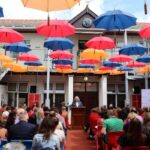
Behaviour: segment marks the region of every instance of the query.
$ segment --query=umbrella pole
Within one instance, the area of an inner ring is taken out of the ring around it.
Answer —
[[[148,73],[145,73],[145,89],[148,89]]]
[[[45,106],[50,107],[50,100],[49,96],[50,92],[49,93],[50,87],[50,60],[49,53],[50,55],[50,51],[48,48],[48,54],[47,58],[48,56],[47,61],[47,81],[46,85],[47,83],[46,94]]]

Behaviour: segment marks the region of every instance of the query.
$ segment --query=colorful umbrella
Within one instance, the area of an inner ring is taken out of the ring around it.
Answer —
[[[2,6],[1,8],[0,6],[0,17],[4,17],[3,10]]]
[[[66,69],[71,69],[73,67],[70,65],[55,65],[55,68]]]
[[[47,67],[43,66],[28,66],[28,70],[41,71],[46,71],[47,69]]]
[[[80,53],[80,58],[83,59],[98,59],[99,60],[107,58],[109,55],[102,50],[92,49],[88,49],[84,50],[84,51]]]
[[[136,73],[137,74],[141,74],[142,76],[145,72],[146,73],[144,68],[141,68],[137,70]]]
[[[4,46],[4,49],[11,52],[27,52],[31,50],[31,48],[27,46],[24,42],[20,42],[16,43],[10,44]]]
[[[133,71],[133,68],[128,67],[124,66],[122,66],[117,70],[122,71]]]
[[[42,63],[38,61],[33,61],[35,62],[25,62],[24,65],[31,66],[42,66]]]
[[[90,73],[94,71],[90,68],[79,68],[75,71],[78,73]]]
[[[16,63],[12,62],[14,63],[4,63],[3,66],[5,68],[14,69],[19,68],[23,67],[21,66],[23,65]]]
[[[116,70],[112,70],[110,73],[110,75],[120,75],[125,74],[125,72]]]
[[[72,41],[66,38],[48,38],[44,43],[44,47],[45,47],[52,50],[59,50],[57,49],[62,50],[72,49],[74,45]]]
[[[12,29],[8,28],[9,29],[5,28],[1,28],[0,31],[0,42],[3,43],[11,43],[20,42],[24,40],[24,37],[18,32]]]
[[[28,71],[27,68],[28,67],[25,67],[21,66],[23,67],[14,68],[10,71],[18,73],[23,73]]]
[[[131,68],[135,68],[144,67],[145,65],[145,63],[134,61],[129,62],[126,66]]]
[[[38,61],[40,59],[36,56],[28,53],[26,53],[22,54],[22,55],[17,57],[17,60],[24,61]]]
[[[0,54],[0,63],[12,63],[13,61],[13,59],[6,56],[2,54]]]
[[[103,64],[103,66],[110,67],[118,67],[122,66],[122,64],[115,62],[108,61],[104,61]]]
[[[110,73],[110,70],[101,70],[97,69],[94,73],[95,74],[105,74]]]
[[[37,33],[44,36],[49,37],[65,37],[71,35],[73,35],[75,32],[75,27],[66,21],[62,20],[51,20],[50,19],[49,24],[45,23],[42,24],[36,28]]]
[[[150,38],[150,24],[145,26],[139,31],[139,35],[143,38]]]
[[[146,65],[146,66],[142,68],[144,73],[149,73],[150,71],[150,65]]]
[[[68,73],[72,73],[74,71],[71,69],[62,69],[58,68],[57,67],[56,72],[66,74]]]
[[[117,55],[112,56],[114,57],[109,58],[109,61],[121,63],[132,61],[132,58],[129,56],[121,54],[117,54]]]
[[[115,47],[115,43],[111,38],[102,36],[98,36],[100,37],[95,37],[90,40],[87,42],[86,42],[85,46],[89,47],[90,48],[99,49],[103,49],[103,50],[107,49],[111,49]]]
[[[150,63],[150,56],[148,55],[144,55],[136,59],[136,61],[146,63]]]
[[[55,64],[68,65],[70,64],[71,66],[73,62],[72,60],[52,60],[52,63]]]
[[[85,64],[81,64],[80,63],[79,68],[95,68],[95,65]]]
[[[144,55],[142,54],[147,53],[148,49],[146,48],[142,45],[138,43],[133,43],[135,44],[129,44],[120,49],[119,52],[120,54],[131,55]]]
[[[115,67],[110,67],[103,66],[99,67],[99,70],[108,70],[109,71],[115,69]]]
[[[136,24],[136,18],[132,15],[128,13],[124,12],[120,10],[115,10],[111,11],[108,11],[105,13],[101,15],[97,18],[94,20],[94,24],[96,28],[100,28],[108,30],[119,29],[117,30],[121,29],[125,29]]]
[[[96,64],[100,63],[100,60],[96,59],[82,59],[78,61],[82,64]]]
[[[54,59],[72,59],[73,58],[73,54],[71,54],[71,53],[67,51],[66,51],[59,50],[55,51],[49,54],[49,58],[50,57]]]

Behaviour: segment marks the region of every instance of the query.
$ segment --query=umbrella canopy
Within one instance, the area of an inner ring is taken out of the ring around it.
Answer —
[[[149,55],[146,55],[142,56],[136,59],[136,61],[146,63],[150,63],[150,56]]]
[[[131,55],[144,55],[142,54],[147,53],[148,49],[146,48],[142,45],[138,43],[133,43],[135,44],[129,44],[120,49],[119,52],[120,54]]]
[[[28,66],[27,69],[29,70],[31,70],[34,71],[32,70],[37,71],[46,71],[47,69],[47,67],[43,66]]]
[[[72,60],[52,60],[52,63],[55,64],[68,65],[70,64],[71,66],[73,62]]]
[[[132,58],[129,56],[121,54],[117,54],[117,55],[112,56],[114,57],[109,58],[109,61],[121,63],[132,61]]]
[[[72,49],[74,45],[72,41],[66,38],[48,38],[44,43],[44,47],[45,47],[52,50],[63,50]]]
[[[96,64],[100,63],[100,60],[96,59],[82,59],[78,61],[82,64]]]
[[[71,69],[62,69],[58,68],[57,67],[56,72],[66,74],[68,73],[72,73],[74,71]]]
[[[28,67],[25,67],[21,66],[23,67],[14,68],[10,71],[18,73],[23,73],[28,71],[27,68]]]
[[[132,62],[129,62],[126,66],[130,68],[135,68],[144,67],[145,65],[145,63],[134,61],[130,61]]]
[[[140,72],[141,71],[142,72],[143,71],[143,73],[149,73],[150,71],[150,65],[146,65],[145,67],[141,68]],[[142,70],[142,69],[143,69],[144,70]]]
[[[105,74],[110,73],[110,70],[101,70],[97,69],[94,73],[95,74]]]
[[[57,50],[49,54],[49,58],[50,57],[54,59],[72,59],[73,58],[73,54],[72,54],[69,52],[67,51]]]
[[[87,49],[80,53],[80,58],[83,59],[99,59],[99,60],[107,58],[109,55],[102,50],[92,49],[88,48],[90,49]]]
[[[73,35],[75,32],[75,27],[66,21],[62,20],[50,20],[48,25],[47,22],[42,24],[36,28],[37,33],[44,36],[49,37],[65,37],[71,35]]]
[[[122,64],[115,62],[108,61],[104,61],[103,66],[110,67],[118,67],[122,66]]]
[[[4,17],[3,10],[2,6],[1,8],[0,6],[0,17]]]
[[[120,75],[125,74],[125,72],[116,70],[112,70],[110,73],[110,75]]]
[[[24,61],[38,61],[40,59],[36,56],[28,53],[26,53],[22,54],[22,55],[17,57],[17,60]]]
[[[42,63],[38,61],[33,61],[35,62],[25,62],[24,65],[31,66],[42,66]]]
[[[133,71],[133,68],[131,68],[124,66],[122,66],[117,70],[122,71]]]
[[[85,64],[81,64],[80,63],[79,68],[95,68],[95,65]]]
[[[94,20],[94,24],[96,28],[100,28],[108,30],[119,29],[125,29],[136,24],[136,18],[132,15],[126,12],[124,12],[120,10],[115,10],[111,11],[108,11],[105,13],[101,15],[97,18]]]
[[[1,28],[0,31],[0,42],[3,43],[13,43],[20,42],[24,40],[24,37],[18,32],[12,29],[8,28],[9,29],[5,28]]]
[[[31,48],[27,46],[24,42],[19,42],[17,43],[9,44],[4,46],[4,49],[8,51],[15,52],[27,52],[31,50]]]
[[[0,63],[9,63],[13,62],[13,59],[6,56],[2,54],[0,54]]]
[[[144,68],[141,68],[137,70],[136,73],[137,74],[141,74],[142,76],[145,72],[146,73]]]
[[[13,69],[17,69],[22,67],[22,65],[18,63],[16,63],[12,62],[14,63],[4,63],[3,66],[5,68]]]
[[[61,65],[55,65],[55,68],[66,69],[71,69],[73,67],[70,65],[63,65],[59,64]]]
[[[79,68],[75,71],[78,73],[90,73],[94,71],[90,68]]]
[[[99,70],[111,70],[115,69],[115,67],[111,67],[101,66],[100,68],[99,66]]]
[[[150,24],[145,26],[139,31],[139,35],[143,38],[150,38]]]
[[[37,0],[39,1],[35,0],[22,0],[23,5],[26,7],[27,7],[40,10],[48,12],[51,11],[63,10],[72,8],[75,5],[81,1],[79,0]]]
[[[106,49],[111,49],[115,47],[115,43],[111,38],[102,36],[98,36],[100,37],[95,37],[90,40],[87,42],[86,42],[85,46],[89,47],[87,48],[101,49],[105,50]]]

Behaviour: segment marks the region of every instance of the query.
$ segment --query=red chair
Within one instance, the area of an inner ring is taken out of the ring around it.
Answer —
[[[132,147],[123,147],[122,150],[149,150],[149,147],[147,146],[140,146],[134,147],[130,146]]]
[[[118,145],[118,139],[123,133],[124,135],[124,131],[110,131],[112,132],[108,132],[108,144],[106,144],[106,150],[116,150]]]

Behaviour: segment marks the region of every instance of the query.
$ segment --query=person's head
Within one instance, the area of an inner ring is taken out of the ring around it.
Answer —
[[[7,129],[9,129],[9,127],[15,123],[16,115],[17,113],[14,111],[12,111],[11,113],[10,111],[6,124]]]
[[[109,104],[109,109],[113,109],[113,107],[114,109],[113,104]]]
[[[44,117],[44,111],[42,109],[38,109],[36,113],[37,120],[38,119],[43,119]]]
[[[4,111],[2,114],[2,122],[6,122],[8,118],[9,114],[9,112],[8,111]]]
[[[17,111],[17,115],[20,121],[27,121],[28,120],[28,116],[27,111],[22,108],[19,108]]]
[[[80,100],[79,96],[75,96],[74,99],[74,101],[80,101]]]
[[[131,111],[128,115],[128,119],[130,119],[131,120],[136,118],[136,113],[132,112]]]
[[[114,116],[115,116],[115,112],[116,113],[114,109],[110,109],[109,111],[108,109],[108,115],[109,117]]]

